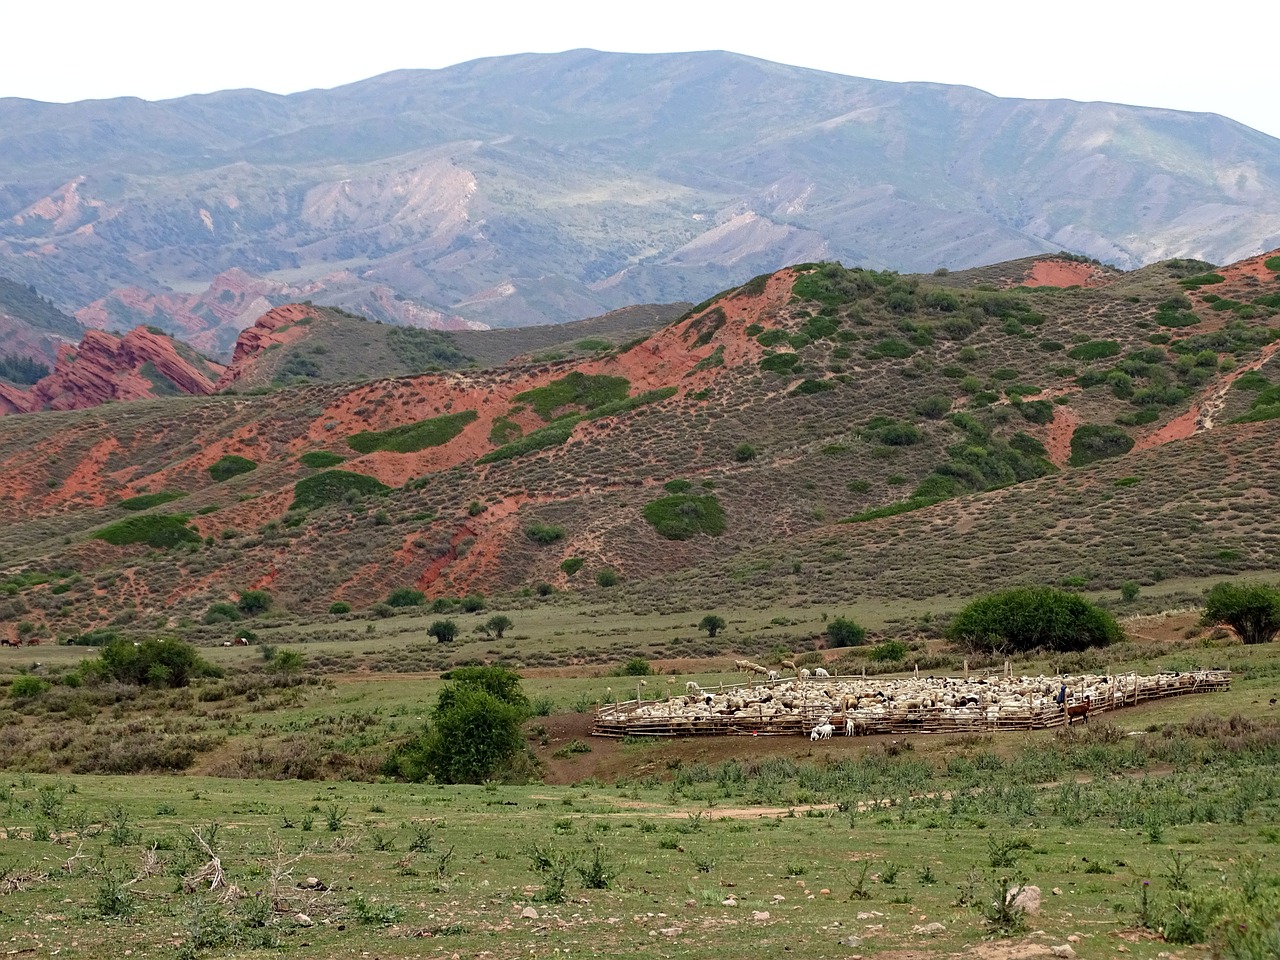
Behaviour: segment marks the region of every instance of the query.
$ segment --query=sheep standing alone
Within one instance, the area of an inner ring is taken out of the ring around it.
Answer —
[[[814,727],[810,736],[811,741],[817,741],[821,739],[830,739],[834,732],[834,726],[829,722],[825,722]]]
[[[830,675],[827,670],[821,667],[816,667],[813,672],[814,676],[818,678],[829,678]]]

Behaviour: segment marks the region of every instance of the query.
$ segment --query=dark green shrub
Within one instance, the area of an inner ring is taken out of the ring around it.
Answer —
[[[450,619],[434,621],[427,630],[427,634],[436,639],[438,643],[451,643],[456,639],[458,631],[458,626],[456,622]]]
[[[443,415],[377,432],[366,431],[355,434],[348,438],[347,443],[355,450],[363,454],[381,451],[408,453],[443,445],[458,436],[466,426],[478,418],[477,411],[467,410],[457,413]]]
[[[460,605],[463,611],[472,613],[481,611],[486,607],[486,599],[482,594],[474,593],[461,598]]]
[[[272,602],[272,596],[265,590],[247,590],[241,593],[237,606],[240,612],[250,616],[256,615],[270,609]]]
[[[698,535],[719,536],[725,531],[725,517],[723,509],[714,494],[697,495],[681,494],[659,499],[648,504],[643,509],[643,515],[661,537],[672,540],[686,540]]]
[[[549,545],[563,538],[565,534],[564,528],[556,525],[542,523],[535,521],[524,528],[524,534],[530,540],[541,545]]]
[[[1260,584],[1235,584],[1224,582],[1215,585],[1208,593],[1201,623],[1207,626],[1225,623],[1233,628],[1245,644],[1252,645],[1271,641],[1280,631],[1280,589]]]
[[[120,501],[118,505],[124,509],[135,511],[143,510],[187,496],[186,492],[175,492],[171,491],[151,493],[137,496]]]
[[[800,363],[799,354],[787,352],[785,353],[776,353],[763,357],[759,363],[760,370],[785,375],[791,373]]]
[[[645,677],[655,675],[651,665],[647,659],[640,657],[632,657],[623,664],[617,671],[617,675],[622,676],[640,676]]]
[[[571,577],[579,571],[584,564],[584,559],[580,557],[570,557],[562,561],[559,568],[562,572]]]
[[[914,410],[919,415],[931,420],[938,420],[944,417],[951,409],[951,399],[945,395],[935,394],[920,401],[915,405]]]
[[[335,601],[329,608],[328,612],[332,615],[340,615],[350,613],[352,608],[350,604],[344,601]]]
[[[698,624],[698,628],[707,632],[709,638],[714,638],[717,634],[719,630],[723,629],[726,625],[724,618],[714,614],[706,614]]]
[[[96,659],[83,661],[79,669],[80,677],[89,682],[113,681],[130,685],[177,688],[187,686],[195,677],[220,676],[222,672],[201,658],[193,646],[178,639],[147,639],[138,644],[118,639],[102,647]]]
[[[738,445],[733,452],[733,456],[736,461],[742,463],[748,462],[755,459],[758,455],[756,449],[750,444],[745,442]]]
[[[842,617],[835,617],[827,624],[826,633],[831,647],[840,647],[859,646],[866,642],[866,633],[865,629],[850,619]]]
[[[1121,346],[1118,342],[1109,340],[1096,340],[1083,343],[1069,350],[1067,355],[1073,359],[1086,362],[1116,356],[1121,352]]]
[[[604,568],[596,572],[595,580],[598,586],[605,588],[615,586],[620,582],[620,578],[617,572],[609,568]]]
[[[42,678],[30,675],[20,675],[11,682],[9,690],[10,699],[25,699],[38,696],[50,688],[50,683]]]
[[[1123,634],[1113,616],[1077,594],[1050,587],[1021,587],[997,593],[971,601],[954,617],[947,629],[946,636],[964,649],[971,651],[986,651],[1003,654],[1041,649],[1056,652],[1076,651],[1109,644],[1121,640]]]
[[[391,591],[386,601],[392,607],[401,608],[421,606],[426,600],[424,592],[408,587],[401,587]]]
[[[867,655],[872,662],[898,662],[904,660],[909,651],[907,645],[901,641],[887,641],[877,645],[870,650]]]
[[[598,375],[589,375],[575,371],[542,387],[520,393],[514,397],[515,402],[528,404],[540,418],[546,421],[551,421],[557,412],[571,406],[590,410],[611,402],[626,400],[630,386],[626,378]]]
[[[125,545],[142,543],[157,548],[165,548],[200,541],[200,536],[195,530],[187,526],[188,515],[175,514],[171,515],[150,515],[131,517],[108,526],[94,534],[94,538],[103,540],[114,545]]]
[[[1086,424],[1077,428],[1071,437],[1071,448],[1072,452],[1069,463],[1073,466],[1083,466],[1101,460],[1123,455],[1134,447],[1134,439],[1118,427],[1109,425]]]
[[[257,466],[256,462],[241,456],[228,454],[222,457],[208,468],[208,472],[213,480],[220,483],[235,477],[255,470]]]
[[[335,466],[345,461],[344,457],[328,451],[311,451],[301,455],[298,460],[307,467],[322,469]]]
[[[346,501],[353,501],[367,495],[385,495],[392,489],[371,476],[340,470],[328,470],[297,482],[294,489],[295,497],[290,509],[312,509]]]
[[[203,624],[212,625],[220,623],[234,622],[241,619],[241,615],[236,605],[228,602],[217,602],[210,605],[203,617]]]

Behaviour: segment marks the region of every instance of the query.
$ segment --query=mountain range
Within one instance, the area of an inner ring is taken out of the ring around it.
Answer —
[[[242,89],[155,103],[128,99],[59,104],[0,99],[0,274],[35,287],[87,326],[120,331],[150,323],[226,361],[240,331],[271,307],[305,298],[404,325],[457,329],[566,321],[633,304],[696,298],[791,262],[825,260],[904,271],[953,270],[1065,249],[1127,269],[1170,257],[1230,262],[1280,244],[1280,141],[1218,116],[1111,104],[1001,99],[970,88],[922,83],[885,83],[779,65],[729,53],[634,55],[579,51],[480,60],[435,71],[399,71],[345,86],[283,96]]]
[[[334,624],[333,605],[375,610],[397,588],[436,598],[498,593],[539,603],[571,590],[640,610],[682,610],[726,604],[836,604],[873,596],[898,601],[1037,581],[1096,589],[1273,569],[1280,538],[1273,461],[1280,417],[1280,251],[1219,267],[1180,258],[1125,272],[1077,257],[1030,257],[970,270],[907,275],[807,262],[746,280],[673,318],[645,307],[568,328],[443,333],[407,330],[305,303],[276,307],[243,332],[228,370],[205,369],[217,392],[0,417],[0,632],[62,638],[109,624],[196,632],[206,611],[251,589],[269,592],[277,615]],[[389,368],[375,378],[351,381],[352,358],[363,351]],[[168,339],[141,328],[129,349]],[[179,370],[151,363],[174,386]],[[557,329],[572,335],[559,347],[546,339]]]

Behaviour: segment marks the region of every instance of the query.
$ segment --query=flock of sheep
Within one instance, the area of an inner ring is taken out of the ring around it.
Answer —
[[[901,679],[828,677],[826,669],[800,670],[788,678],[748,661],[738,661],[739,668],[763,676],[764,682],[706,690],[694,681],[687,681],[684,697],[604,705],[597,714],[595,732],[602,735],[684,735],[694,733],[805,734],[814,740],[830,738],[838,729],[848,736],[876,733],[937,732],[1056,726],[1087,715],[1159,697],[1224,689],[1230,684],[1230,672],[1219,670],[1140,675],[930,677]]]

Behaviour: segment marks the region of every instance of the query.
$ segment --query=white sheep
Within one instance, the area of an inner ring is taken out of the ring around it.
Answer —
[[[817,667],[813,672],[815,677],[822,678],[829,678],[830,675],[827,670],[821,667]]]
[[[845,736],[855,736],[855,722],[852,716],[846,716],[845,723]]]
[[[800,668],[799,675],[800,679],[809,679],[811,675],[810,669],[806,668]]]
[[[779,671],[775,670],[770,670],[768,673],[768,680],[771,682],[776,682],[780,676]]]
[[[701,689],[699,685],[696,681],[691,680],[686,682],[686,689],[687,693],[697,695],[701,693]]]
[[[829,739],[833,736],[834,728],[830,722],[825,722],[814,727],[810,735],[811,741],[817,741],[823,739]]]

